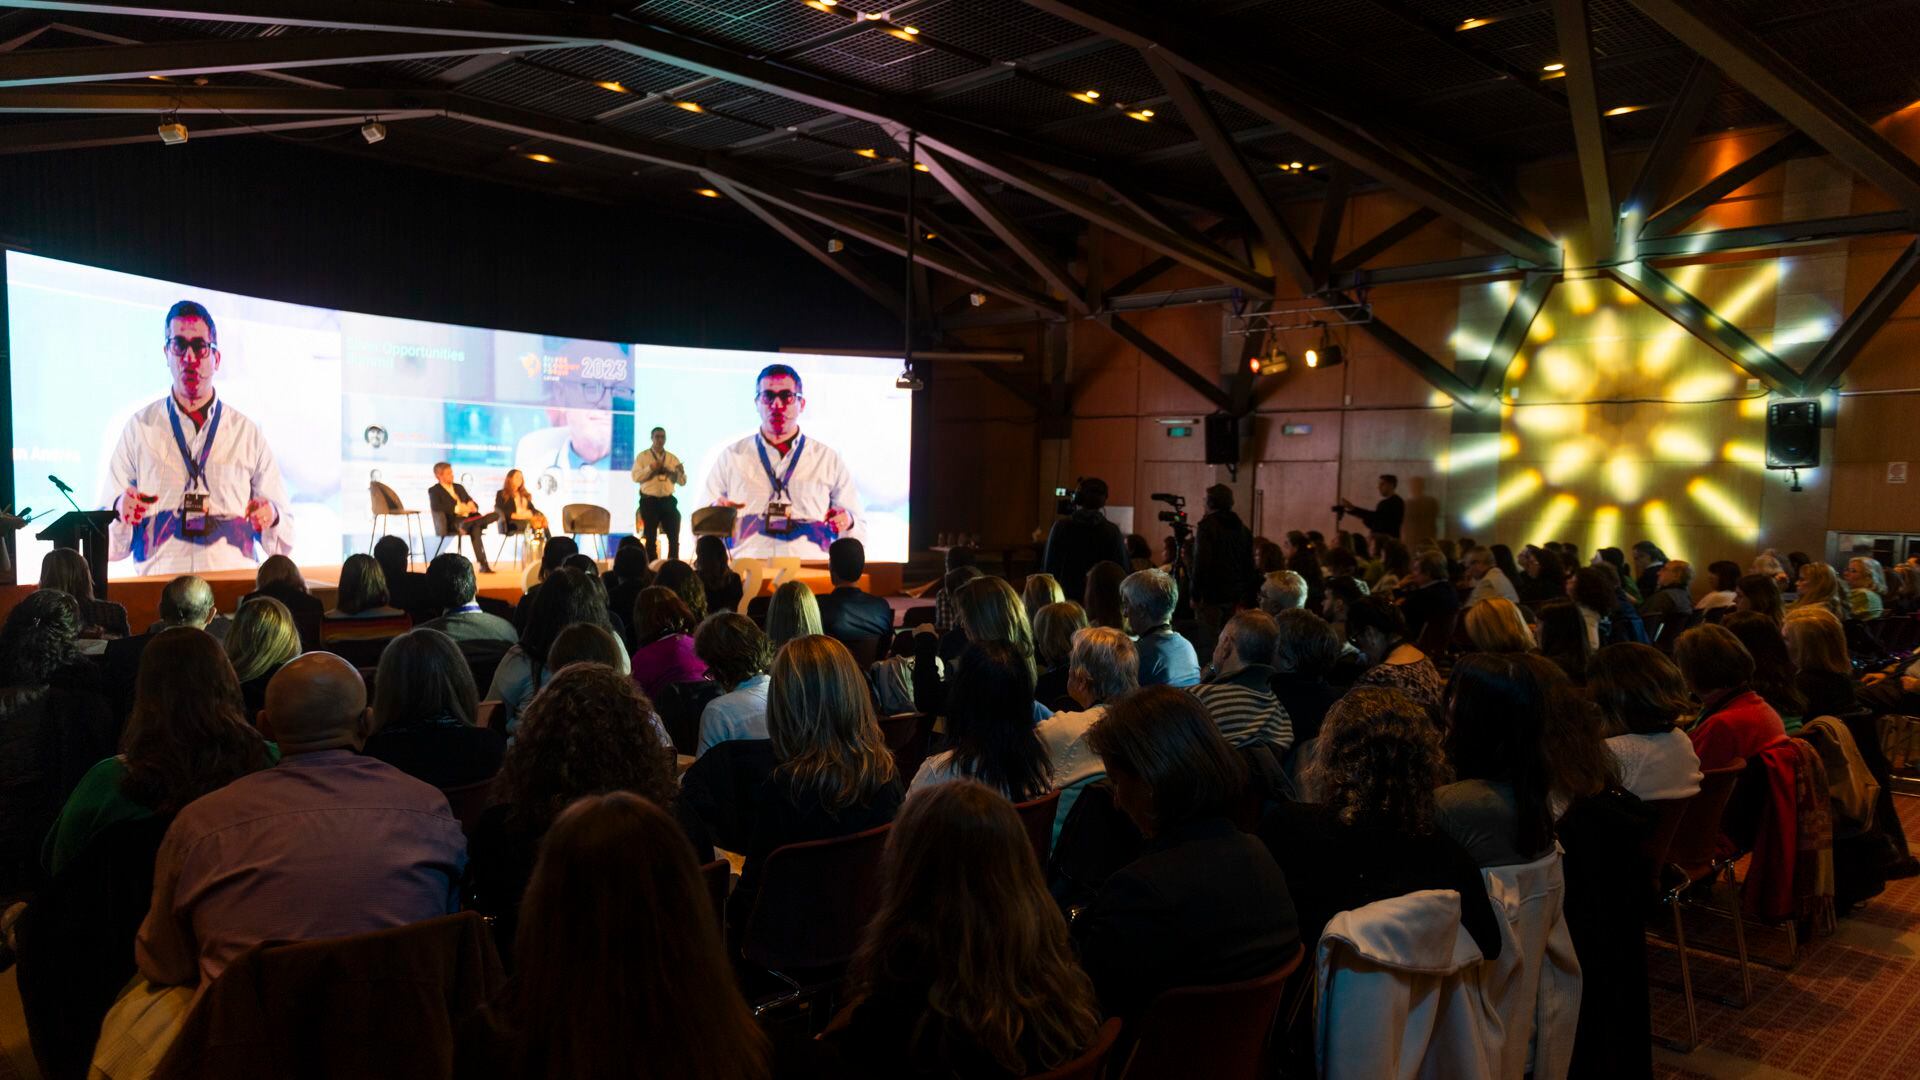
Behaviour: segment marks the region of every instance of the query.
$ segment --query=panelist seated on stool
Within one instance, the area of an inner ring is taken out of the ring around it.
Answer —
[[[479,507],[462,485],[455,482],[452,464],[442,461],[434,466],[435,484],[427,490],[438,536],[468,536],[475,553],[475,561],[481,573],[491,573],[481,537],[486,527],[500,518],[498,512],[480,515]]]

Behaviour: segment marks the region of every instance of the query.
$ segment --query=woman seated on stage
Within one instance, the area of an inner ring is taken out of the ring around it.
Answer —
[[[524,482],[522,470],[512,469],[506,475],[501,489],[496,493],[495,510],[500,516],[499,522],[501,534],[510,536],[531,529],[535,539],[544,539],[548,528],[547,518],[534,504]]]

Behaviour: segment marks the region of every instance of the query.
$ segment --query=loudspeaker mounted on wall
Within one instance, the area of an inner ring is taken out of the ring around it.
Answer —
[[[1766,439],[1766,466],[1770,469],[1795,469],[1816,467],[1820,462],[1820,408],[1818,399],[1772,402],[1768,407]]]

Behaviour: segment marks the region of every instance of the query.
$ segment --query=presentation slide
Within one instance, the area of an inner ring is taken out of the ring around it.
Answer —
[[[827,544],[845,535],[861,539],[872,562],[907,560],[912,394],[895,388],[898,359],[699,349],[597,341],[430,323],[301,306],[7,251],[5,255],[14,503],[38,519],[17,536],[20,577],[31,581],[49,544],[32,536],[68,508],[51,476],[70,486],[80,507],[118,512],[110,530],[110,578],[252,568],[270,554],[286,554],[303,566],[328,566],[371,545],[375,485],[386,485],[418,519],[429,556],[436,544],[433,465],[447,461],[481,515],[491,513],[510,470],[519,470],[531,504],[561,533],[566,506],[604,507],[614,535],[640,531],[641,478],[678,511],[681,558],[693,559],[693,511],[710,505],[735,508],[731,547],[737,557],[825,560]],[[496,522],[482,534],[491,559],[502,538]],[[389,516],[379,531],[402,536],[406,522]],[[664,453],[653,452],[653,429],[664,429]],[[759,378],[773,364],[788,370]]]

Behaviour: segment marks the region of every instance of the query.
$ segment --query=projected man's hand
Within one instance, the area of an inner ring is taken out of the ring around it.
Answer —
[[[256,497],[248,502],[245,512],[245,516],[255,530],[263,532],[271,527],[277,519],[277,512],[270,500]]]
[[[825,518],[826,522],[838,532],[846,532],[850,530],[853,522],[850,512],[842,508],[835,507],[830,509]]]
[[[157,500],[157,496],[142,493],[133,485],[128,485],[119,502],[117,509],[122,522],[130,526],[137,526],[142,522]]]

